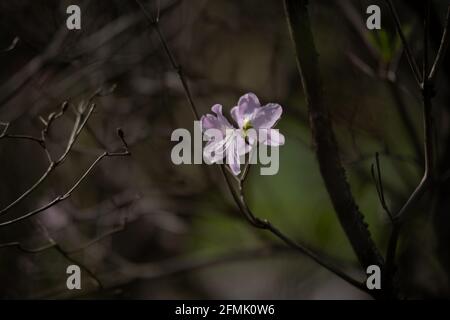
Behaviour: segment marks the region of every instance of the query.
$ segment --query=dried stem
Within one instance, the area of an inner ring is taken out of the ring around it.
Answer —
[[[68,103],[64,102],[61,106],[59,113],[52,113],[45,119],[41,119],[44,124],[44,128],[42,129],[40,138],[28,136],[14,135],[9,135],[7,132],[9,125],[4,125],[0,139],[4,138],[15,139],[24,139],[38,142],[46,153],[49,161],[49,166],[42,176],[29,188],[16,199],[0,211],[0,216],[8,213],[9,211],[20,203],[46,181],[50,174],[65,161],[82,131],[95,109],[95,104],[91,102],[93,98],[105,94],[99,89],[89,98],[87,103],[80,106],[70,137],[62,154],[54,161],[47,147],[47,137],[53,122],[64,114],[68,107]],[[75,182],[69,190],[63,194],[58,196],[51,201],[38,208],[31,211],[16,218],[1,222],[0,227],[4,227],[24,220],[46,210],[51,207],[69,198],[72,194],[102,159],[109,157],[128,156],[130,153],[122,130],[118,130],[118,135],[122,142],[124,151],[114,152],[105,151],[96,158],[96,159],[87,169]]]
[[[42,206],[23,215],[17,218],[5,221],[0,223],[0,228],[13,224],[26,219],[46,210],[51,207],[69,198],[72,194],[86,178],[101,160],[108,157],[119,157],[132,155],[131,154],[125,144],[124,146],[124,151],[118,152],[111,152],[105,151],[100,155],[96,159],[88,168],[78,179],[67,192],[63,194],[58,196],[51,201]]]

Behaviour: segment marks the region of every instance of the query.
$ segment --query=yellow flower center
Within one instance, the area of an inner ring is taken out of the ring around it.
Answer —
[[[245,118],[243,122],[243,126],[242,128],[244,132],[245,137],[247,135],[247,131],[252,128],[254,127],[252,125],[250,119],[246,118],[246,120]]]

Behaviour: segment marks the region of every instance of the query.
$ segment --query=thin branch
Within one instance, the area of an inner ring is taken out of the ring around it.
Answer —
[[[381,168],[378,151],[375,155],[375,165],[372,164],[371,169],[372,178],[373,178],[375,184],[378,197],[382,206],[384,210],[387,214],[392,223],[393,221],[393,217],[388,205],[386,203],[384,190],[381,172]],[[375,173],[375,169],[376,167],[376,171]]]
[[[74,264],[79,266],[86,272],[87,272],[91,279],[93,279],[100,290],[102,290],[104,287],[101,280],[100,280],[96,274],[83,264],[79,262],[79,261],[75,259],[63,250],[62,249],[59,245],[56,245],[55,248],[57,251],[69,261]]]
[[[428,76],[428,78],[430,82],[434,82],[435,80],[440,66],[445,57],[450,40],[450,5],[448,8],[445,25],[439,49],[430,72]]]
[[[71,132],[71,134],[64,151],[55,161],[46,147],[47,137],[53,122],[57,119],[63,116],[68,107],[68,103],[63,101],[59,112],[52,113],[45,119],[41,119],[44,124],[39,140],[48,157],[50,163],[47,169],[41,177],[29,188],[16,199],[0,211],[0,215],[4,215],[11,209],[17,205],[37,189],[50,175],[54,170],[64,162],[95,109],[95,104],[90,102],[96,97],[109,94],[115,87],[105,90],[101,88],[96,90],[89,98],[87,102],[79,106],[77,116]],[[102,159],[109,157],[127,156],[131,154],[129,151],[122,129],[118,129],[117,133],[123,145],[123,151],[117,152],[113,152],[105,151],[96,158],[96,159],[66,193],[58,196],[51,201],[38,208],[31,211],[16,218],[5,221],[0,223],[0,228],[22,221],[48,209],[70,197],[71,195],[86,178],[90,173]],[[7,136],[7,131],[10,124],[3,124],[4,126],[0,138]],[[27,137],[31,140],[35,141],[39,138],[33,138]]]
[[[342,12],[344,16],[352,26],[355,31],[361,39],[371,56],[376,60],[380,60],[380,53],[374,45],[370,40],[370,35],[367,31],[367,28],[359,12],[355,8],[351,1],[336,1],[335,4]]]
[[[0,211],[0,216],[8,213],[8,211],[17,205],[28,196],[38,188],[48,177],[53,170],[54,169],[54,165],[52,162],[47,169],[41,177],[29,188],[16,199],[13,201],[8,205],[1,210]]]
[[[0,141],[1,139],[20,140],[25,140],[34,142],[38,143],[41,147],[43,146],[44,142],[41,138],[27,135],[15,134],[9,134],[5,133],[0,135]]]
[[[428,46],[424,48],[423,67],[424,81],[421,86],[423,101],[423,116],[424,138],[423,146],[424,150],[424,163],[425,167],[423,176],[419,184],[399,211],[394,218],[400,222],[404,215],[421,197],[430,185],[433,179],[434,161],[433,131],[432,110],[432,99],[435,94],[434,89],[434,85],[426,75],[428,74],[428,49],[429,43],[428,39],[429,25],[429,15],[428,12],[425,16],[424,29],[424,46]],[[427,1],[427,8],[429,7],[429,3]]]
[[[85,250],[94,245],[109,237],[125,230],[128,224],[129,216],[130,215],[126,214],[119,225],[96,237],[75,248],[71,249],[64,249],[56,242],[49,237],[47,237],[48,243],[42,246],[35,248],[29,248],[25,247],[22,243],[18,241],[14,241],[0,244],[0,249],[5,248],[16,248],[21,251],[25,253],[29,253],[34,254],[41,253],[55,247],[59,245],[63,251],[67,254],[75,254]]]
[[[424,83],[427,78],[428,78],[429,60],[429,47],[430,41],[429,43],[430,21],[430,8],[431,4],[430,0],[425,0],[425,15],[424,24],[423,53],[424,51],[423,57],[423,61],[422,78]]]
[[[51,201],[40,207],[23,215],[13,219],[6,221],[0,223],[0,228],[22,221],[35,215],[46,210],[65,200],[71,196],[72,194],[86,178],[101,160],[108,157],[119,157],[132,155],[124,144],[124,151],[118,152],[109,152],[105,151],[100,155],[97,158],[88,168],[66,193],[58,196]]]
[[[87,249],[93,245],[105,239],[106,238],[118,233],[124,231],[128,225],[129,219],[129,211],[126,211],[124,216],[119,225],[104,233],[96,237],[76,248],[68,250],[60,246],[49,234],[47,230],[43,225],[39,224],[44,231],[47,239],[48,243],[40,247],[34,248],[28,248],[22,245],[22,243],[17,241],[0,244],[0,249],[5,248],[16,248],[24,253],[33,254],[41,253],[50,249],[53,248],[67,259],[73,263],[78,265],[89,274],[91,278],[95,281],[98,288],[100,289],[104,289],[104,286],[96,274],[93,273],[88,267],[71,257],[71,255],[76,254]]]
[[[241,176],[238,178],[241,188],[244,181],[245,181],[250,171],[251,165],[254,157],[257,151],[257,145],[255,145],[250,151],[248,160],[247,161],[244,166]]]
[[[20,38],[16,36],[12,41],[10,45],[7,48],[0,50],[0,52],[4,53],[7,52],[14,50],[18,43],[19,43],[20,39]]]
[[[98,288],[103,289],[103,285],[99,278],[86,266],[82,263],[72,257],[70,253],[66,251],[56,242],[49,236],[46,231],[47,239],[49,243],[41,247],[37,248],[30,249],[23,247],[20,242],[13,242],[2,244],[0,244],[0,248],[16,247],[21,251],[26,253],[35,254],[40,253],[49,249],[53,248],[59,253],[66,259],[72,263],[79,266],[82,269],[94,280]]]
[[[399,16],[395,7],[392,0],[386,0],[388,6],[395,24],[397,32],[399,35],[403,45],[406,55],[408,61],[412,71],[414,77],[418,85],[420,86],[422,82],[422,78],[419,70],[420,70],[410,48],[402,28]]]
[[[159,16],[153,17],[140,0],[136,0],[136,3],[140,6],[141,10],[144,14],[149,22],[149,26],[155,30],[167,56],[168,57],[172,67],[178,74],[185,93],[191,108],[196,120],[200,120],[200,117],[185,77],[183,71],[181,67],[177,62],[172,52],[168,46],[167,42],[159,27]]]
[[[418,160],[417,163],[423,166],[423,161],[422,161],[424,153],[422,146],[420,137],[418,132],[411,118],[408,106],[407,106],[404,98],[403,98],[401,90],[397,83],[387,80],[386,84],[394,100],[398,115],[399,115],[406,131],[407,135],[414,150],[414,152]]]
[[[440,60],[442,59],[448,45],[448,18],[450,14],[450,7],[447,16],[447,22],[444,30],[440,48],[431,71],[429,71],[429,63],[428,59],[429,45],[430,11],[431,2],[427,0],[425,4],[424,35],[423,78],[423,82],[421,86],[423,101],[424,151],[424,162],[425,166],[423,176],[419,184],[399,211],[394,217],[395,226],[393,229],[389,239],[386,259],[387,263],[387,271],[392,275],[394,271],[394,262],[396,254],[397,243],[400,235],[400,231],[405,219],[405,214],[415,204],[435,181],[434,172],[434,156],[433,131],[432,108],[432,100],[435,94],[434,87],[435,76],[440,65]]]
[[[401,93],[397,78],[397,72],[400,60],[405,50],[405,46],[394,52],[394,56],[390,60],[388,65],[376,71],[370,65],[363,61],[357,56],[351,52],[346,53],[348,57],[354,66],[370,77],[375,77],[381,80],[385,81],[395,101],[399,116],[400,116],[412,145],[417,156],[422,158],[423,153],[421,143],[409,114]],[[338,4],[353,27],[360,36],[365,46],[370,53],[374,52],[374,49],[370,41],[367,41],[367,34],[365,26],[362,22],[353,6],[349,2],[343,1],[338,1]],[[380,54],[375,50],[376,54],[372,54],[379,66],[383,65],[385,62],[381,61]]]
[[[59,51],[59,49],[65,40],[68,33],[66,26],[59,29],[51,42],[43,52],[29,61],[21,70],[13,75],[13,76],[0,86],[0,107],[1,107],[12,98],[29,82],[31,78],[49,62]]]
[[[29,137],[29,139],[34,141],[39,140],[41,146],[46,153],[49,160],[49,165],[43,175],[29,188],[17,198],[4,208],[0,210],[0,216],[6,214],[10,210],[17,205],[28,196],[33,192],[44,182],[57,167],[63,163],[69,152],[65,152],[57,161],[53,161],[49,151],[48,151],[46,143],[46,138],[51,125],[53,121],[63,115],[63,114],[67,108],[67,104],[63,103],[60,113],[57,114],[53,113],[48,116],[47,120],[41,119],[45,126],[44,127],[41,132],[41,138],[37,138]],[[83,115],[81,112],[77,117],[77,118],[73,127],[71,137],[67,145],[66,150],[70,151],[72,146],[75,141],[72,141],[75,132],[78,130],[79,126],[80,119]],[[3,136],[7,137],[6,133],[7,127]],[[91,112],[87,118],[87,120],[92,113]]]
[[[378,74],[377,73],[373,68],[361,59],[356,55],[351,52],[347,52],[346,54],[350,62],[363,73],[368,76],[370,77],[374,77]]]
[[[68,108],[68,103],[66,100],[61,104],[59,112],[53,112],[46,118],[48,119],[40,118],[44,125],[40,138],[36,137],[20,135],[9,135],[7,132],[10,124],[4,124],[4,128],[0,136],[0,140],[4,138],[24,139],[32,141],[38,142],[46,154],[49,162],[47,169],[37,181],[17,198],[4,208],[0,210],[0,216],[8,213],[11,209],[17,205],[42,185],[56,168],[63,164],[73,147],[84,127],[94,111],[96,106],[91,102],[95,97],[105,95],[110,93],[111,89],[106,90],[106,91],[101,88],[95,91],[89,98],[85,104],[81,104],[79,108],[75,122],[72,129],[70,137],[63,153],[55,161],[47,148],[47,137],[55,120],[63,116]],[[40,208],[40,212],[48,208],[44,206],[45,207]],[[121,137],[122,142],[124,142],[123,138]],[[55,199],[56,203],[60,202]],[[125,143],[124,147],[128,147]]]
[[[102,278],[107,279],[111,277],[112,281],[104,284],[104,289],[110,291],[115,290],[125,285],[131,284],[135,281],[140,280],[152,281],[184,274],[231,263],[239,263],[258,259],[271,258],[274,256],[290,254],[296,251],[288,247],[280,245],[273,245],[269,247],[260,247],[240,250],[227,253],[212,257],[206,257],[196,254],[192,256],[172,258],[158,263],[138,263],[130,262],[118,257],[115,257],[120,266],[120,274],[103,275]],[[73,294],[65,289],[57,293],[57,298],[65,297],[70,298],[74,298]],[[55,292],[50,295],[43,298],[55,298]],[[82,298],[87,295],[83,292],[81,296],[74,296],[77,298]]]
[[[53,242],[44,245],[36,248],[28,248],[22,245],[22,243],[17,241],[11,241],[13,242],[8,242],[0,244],[0,249],[7,248],[16,248],[21,251],[25,253],[28,253],[33,254],[42,252],[54,247],[56,244]]]
[[[282,232],[266,219],[261,219],[255,216],[247,204],[245,197],[243,185],[246,179],[241,179],[238,188],[239,192],[237,197],[234,196],[235,200],[240,206],[241,211],[253,226],[257,228],[267,230],[280,239],[290,247],[299,251],[313,260],[320,265],[334,274],[362,291],[367,292],[366,286],[362,283],[352,278],[340,270],[338,267],[327,261],[327,259],[319,255],[305,245],[297,243]],[[230,187],[232,194],[235,194],[234,188]]]

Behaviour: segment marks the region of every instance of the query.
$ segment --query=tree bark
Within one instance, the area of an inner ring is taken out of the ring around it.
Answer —
[[[336,213],[350,243],[361,265],[365,269],[371,265],[377,265],[383,269],[384,262],[373,241],[367,225],[354,199],[343,167],[340,158],[336,139],[332,127],[329,111],[324,102],[322,81],[319,70],[318,57],[311,28],[307,6],[308,0],[285,0],[285,11],[296,53],[297,63],[307,101],[309,117],[316,154],[322,177]]]

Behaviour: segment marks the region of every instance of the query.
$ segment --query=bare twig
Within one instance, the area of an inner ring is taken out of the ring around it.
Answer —
[[[67,192],[63,194],[58,196],[51,201],[38,208],[16,218],[2,222],[0,224],[0,228],[13,224],[26,219],[35,215],[52,207],[60,202],[65,200],[71,196],[72,194],[86,178],[101,160],[108,157],[116,157],[127,156],[131,155],[126,145],[124,143],[124,150],[119,152],[111,152],[105,151],[100,155],[96,159],[81,176],[75,182],[72,186]],[[32,191],[27,190],[28,194]],[[32,190],[37,188],[33,186]],[[22,197],[17,200],[24,198]]]
[[[309,257],[317,263],[334,274],[362,291],[367,292],[367,289],[364,284],[352,278],[343,272],[336,266],[323,257],[318,255],[315,251],[309,248],[304,244],[300,244],[291,239],[282,232],[267,220],[256,217],[248,206],[246,202],[243,185],[245,181],[245,178],[240,180],[238,187],[238,196],[236,196],[234,188],[229,184],[230,189],[236,202],[240,205],[240,209],[244,214],[248,221],[256,228],[267,230],[276,236],[292,248],[297,250]]]
[[[431,2],[427,0],[425,4],[424,35],[423,43],[424,49],[422,77],[423,81],[420,85],[423,99],[424,147],[424,173],[421,181],[405,203],[394,217],[395,225],[390,236],[389,240],[386,260],[389,267],[387,272],[394,273],[394,265],[395,255],[401,227],[403,225],[405,213],[414,205],[435,181],[434,172],[434,155],[433,132],[432,109],[432,99],[435,95],[434,88],[434,81],[447,47],[449,39],[448,34],[449,30],[449,26],[448,22],[450,14],[450,7],[447,16],[447,22],[443,34],[440,48],[430,72],[429,67],[429,40],[430,18],[430,10]]]
[[[7,132],[9,124],[4,124],[4,128],[1,133],[0,138],[20,139],[24,139],[38,142],[46,153],[49,161],[49,165],[43,175],[29,188],[17,198],[0,211],[0,215],[4,215],[21,202],[32,193],[49,177],[51,173],[65,161],[82,131],[95,109],[95,104],[91,102],[95,97],[109,94],[114,88],[104,90],[100,88],[93,93],[89,98],[86,103],[80,105],[75,122],[72,129],[70,137],[62,154],[54,160],[47,147],[47,140],[48,134],[54,121],[63,116],[68,107],[68,103],[64,102],[61,106],[59,112],[53,112],[46,119],[40,118],[44,125],[39,138],[35,137],[18,135],[9,135]],[[130,155],[123,131],[120,128],[117,133],[123,145],[124,150],[120,152],[113,152],[105,151],[97,157],[97,158],[74,184],[67,192],[40,207],[14,219],[8,220],[0,223],[0,227],[7,226],[28,218],[48,209],[49,208],[70,197],[75,190],[102,159],[109,157],[125,156]]]
[[[177,72],[189,103],[192,111],[196,119],[199,120],[200,118],[187,82],[182,69],[176,60],[169,47],[165,38],[160,29],[159,24],[159,14],[155,17],[153,17],[140,0],[136,0],[136,3],[140,6],[141,10],[144,14],[149,22],[149,26],[155,30],[167,56],[169,59],[173,69]]]
[[[33,192],[45,181],[56,168],[64,162],[68,154],[84,126],[95,108],[94,104],[91,105],[88,110],[86,116],[83,110],[78,114],[69,140],[63,153],[55,162],[47,148],[46,141],[46,137],[53,121],[63,114],[67,108],[65,102],[62,106],[61,110],[58,114],[53,113],[48,116],[47,120],[41,119],[45,126],[41,133],[41,138],[25,137],[29,140],[38,141],[46,153],[49,161],[49,165],[43,175],[29,188],[16,199],[4,208],[0,210],[0,216],[6,214],[7,212],[18,204]],[[5,128],[5,134],[0,137],[2,138],[19,137],[16,135],[8,135]],[[24,136],[20,136],[24,139]]]
[[[0,244],[0,249],[5,248],[16,248],[21,251],[28,254],[35,254],[43,252],[53,248],[68,260],[77,265],[87,272],[94,281],[99,289],[103,289],[104,287],[98,276],[86,266],[79,261],[75,260],[72,255],[83,251],[103,240],[113,235],[123,231],[128,225],[129,215],[129,211],[126,211],[119,225],[73,249],[65,249],[50,236],[46,228],[40,222],[39,225],[46,236],[48,243],[42,246],[35,248],[31,248],[25,247],[20,241],[16,241]]]
[[[392,223],[393,217],[388,205],[387,204],[385,198],[385,196],[383,184],[381,173],[381,168],[378,151],[375,155],[375,164],[376,165],[372,164],[371,169],[372,178],[373,178],[376,188],[379,199],[382,206]],[[376,171],[375,173],[375,169],[376,167]]]
[[[448,8],[445,25],[439,49],[436,57],[433,64],[430,72],[428,76],[429,81],[433,83],[435,80],[440,66],[445,56],[450,40],[450,5]]]
[[[109,94],[114,87],[105,90],[101,88],[96,90],[89,98],[86,103],[81,103],[77,111],[77,115],[71,133],[70,137],[62,154],[54,160],[47,146],[47,139],[53,122],[64,115],[69,105],[67,101],[63,102],[58,112],[52,112],[46,119],[40,118],[44,126],[39,137],[23,135],[8,134],[9,123],[4,124],[4,128],[0,135],[0,139],[17,139],[28,140],[39,143],[39,144],[45,152],[48,158],[49,164],[46,170],[38,180],[17,198],[4,208],[0,210],[0,216],[7,213],[37,189],[51,174],[58,167],[63,164],[73,147],[86,124],[97,106],[92,101],[95,97],[102,96]],[[126,149],[127,147],[122,136],[119,134],[120,138]],[[43,208],[39,212],[44,210],[48,208]]]
[[[7,134],[5,131],[5,133],[0,135],[0,139],[20,140],[26,140],[38,143],[41,146],[43,146],[43,141],[41,138],[27,135],[15,134]]]
[[[62,248],[59,244],[50,237],[44,226],[41,226],[45,231],[46,236],[48,243],[42,246],[34,248],[29,248],[25,246],[19,241],[14,241],[0,244],[0,249],[5,248],[16,248],[21,251],[25,253],[30,253],[32,254],[41,253],[49,249],[54,247],[59,246],[61,250],[68,254],[73,254],[78,253],[85,250],[108,237],[109,237],[122,231],[127,227],[129,218],[128,214],[125,214],[122,220],[119,225],[96,237],[75,248],[71,249],[66,249]]]
[[[1,50],[0,52],[8,52],[15,49],[15,48],[19,42],[20,38],[19,37],[15,37],[12,41],[10,45],[6,48]]]
[[[114,257],[120,267],[120,274],[115,273],[102,275],[103,279],[111,279],[112,281],[104,281],[104,289],[110,291],[117,289],[125,285],[129,285],[138,280],[149,281],[159,280],[165,278],[202,270],[228,264],[239,263],[261,259],[270,258],[281,255],[292,255],[295,251],[288,247],[280,245],[273,245],[268,247],[267,246],[240,250],[222,254],[212,257],[207,257],[198,254],[182,257],[171,258],[157,263],[134,263],[123,259],[119,257]],[[67,290],[49,293],[45,297],[55,298],[55,294],[59,298],[63,297],[80,298],[80,296],[75,296],[71,293],[69,294]],[[91,294],[91,292],[85,293],[81,291],[82,297]]]
[[[30,60],[20,71],[13,75],[10,79],[0,86],[0,108],[8,101],[15,96],[17,92],[27,84],[33,76],[47,64],[57,54],[59,49],[63,42],[67,34],[68,29],[64,26],[57,32],[52,41],[42,54],[39,55]]]
[[[414,123],[411,118],[410,111],[407,106],[405,100],[402,95],[401,89],[398,84],[391,81],[387,79],[386,83],[391,94],[394,100],[398,115],[399,115],[406,131],[408,137],[413,148],[419,164],[423,166],[423,154],[424,154],[419,134],[415,127]]]
[[[397,110],[416,155],[422,159],[423,154],[420,140],[413,122],[409,114],[408,109],[402,96],[400,86],[397,77],[397,72],[401,58],[405,50],[405,46],[395,51],[389,62],[383,61],[381,55],[367,39],[368,35],[366,27],[361,21],[356,11],[349,1],[338,1],[338,4],[353,27],[360,36],[366,49],[371,52],[374,59],[378,66],[384,66],[377,70],[367,63],[363,61],[356,55],[351,52],[346,53],[352,64],[369,77],[375,77],[385,82],[394,99]]]
[[[423,100],[423,115],[424,137],[424,163],[425,167],[422,179],[416,188],[400,210],[395,216],[395,220],[400,220],[409,209],[423,194],[430,185],[433,179],[434,159],[433,134],[432,107],[432,99],[435,94],[434,89],[434,85],[428,75],[428,51],[429,43],[428,39],[429,27],[429,7],[430,3],[427,0],[426,9],[427,12],[425,16],[424,27],[424,46],[423,69],[423,83],[421,83],[421,87]]]
[[[386,0],[388,6],[394,21],[396,28],[397,32],[399,35],[403,45],[406,55],[408,61],[410,65],[414,77],[416,81],[419,86],[422,82],[423,78],[421,77],[420,70],[415,59],[413,55],[402,28],[399,16],[395,7],[392,0]]]

